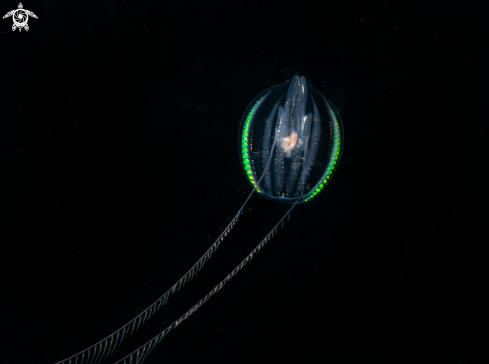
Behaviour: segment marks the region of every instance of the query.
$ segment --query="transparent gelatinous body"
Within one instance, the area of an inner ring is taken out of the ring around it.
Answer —
[[[322,94],[312,87],[305,77],[295,76],[286,83],[272,87],[258,95],[250,104],[244,114],[240,128],[240,155],[246,173],[250,182],[263,197],[290,203],[303,203],[313,198],[328,184],[339,163],[343,142],[343,129],[340,116],[333,104]]]

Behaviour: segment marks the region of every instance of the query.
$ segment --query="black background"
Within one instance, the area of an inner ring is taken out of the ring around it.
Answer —
[[[163,341],[145,362],[150,363],[268,363],[272,362],[337,363],[488,363],[489,303],[487,127],[487,2],[395,1],[302,1],[293,3],[256,1],[130,1],[44,0],[22,4],[40,18],[29,18],[30,31],[11,31],[12,18],[0,21],[0,218],[0,364],[52,364],[86,348],[121,327],[165,292],[206,250],[238,210],[251,189],[241,169],[237,151],[239,122],[248,103],[264,89],[282,83],[295,74],[303,75],[339,109],[345,129],[343,158],[331,183],[314,201],[295,207],[290,222],[238,276]],[[290,206],[254,196],[239,223],[202,272],[118,350],[111,364],[169,325],[216,285],[268,232]],[[2,1],[2,14],[18,7],[16,2]]]

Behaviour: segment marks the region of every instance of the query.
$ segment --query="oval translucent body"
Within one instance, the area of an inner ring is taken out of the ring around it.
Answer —
[[[322,94],[312,87],[305,77],[295,76],[286,83],[269,88],[257,96],[250,104],[246,110],[240,125],[240,155],[245,172],[250,182],[263,197],[289,203],[304,203],[315,197],[330,181],[339,163],[343,142],[343,129],[340,116],[333,104]]]

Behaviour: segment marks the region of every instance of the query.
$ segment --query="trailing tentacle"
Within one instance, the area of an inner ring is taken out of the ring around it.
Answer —
[[[147,357],[157,344],[159,344],[169,332],[177,327],[206,302],[216,293],[223,288],[225,284],[229,281],[249,262],[274,235],[278,233],[278,228],[281,224],[282,229],[283,228],[286,216],[290,220],[290,213],[297,203],[296,201],[287,212],[268,234],[238,266],[230,273],[215,287],[183,315],[157,335],[127,356],[113,364],[141,364]]]
[[[56,363],[57,364],[97,364],[102,360],[113,355],[124,339],[131,336],[133,332],[138,330],[141,325],[155,314],[161,307],[167,303],[169,296],[177,291],[195,276],[200,271],[234,226],[242,212],[244,207],[250,198],[254,191],[254,189],[247,198],[237,213],[220,235],[210,247],[202,256],[174,285],[152,304],[132,320],[110,335],[82,351],[74,355]]]

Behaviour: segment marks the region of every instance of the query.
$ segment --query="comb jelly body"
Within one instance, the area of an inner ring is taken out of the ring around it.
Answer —
[[[322,94],[312,87],[305,77],[295,76],[286,83],[269,88],[257,96],[250,104],[244,114],[240,128],[240,155],[243,166],[250,182],[263,197],[293,204],[307,202],[316,196],[330,181],[338,165],[341,154],[343,129],[340,116],[333,104]]]

